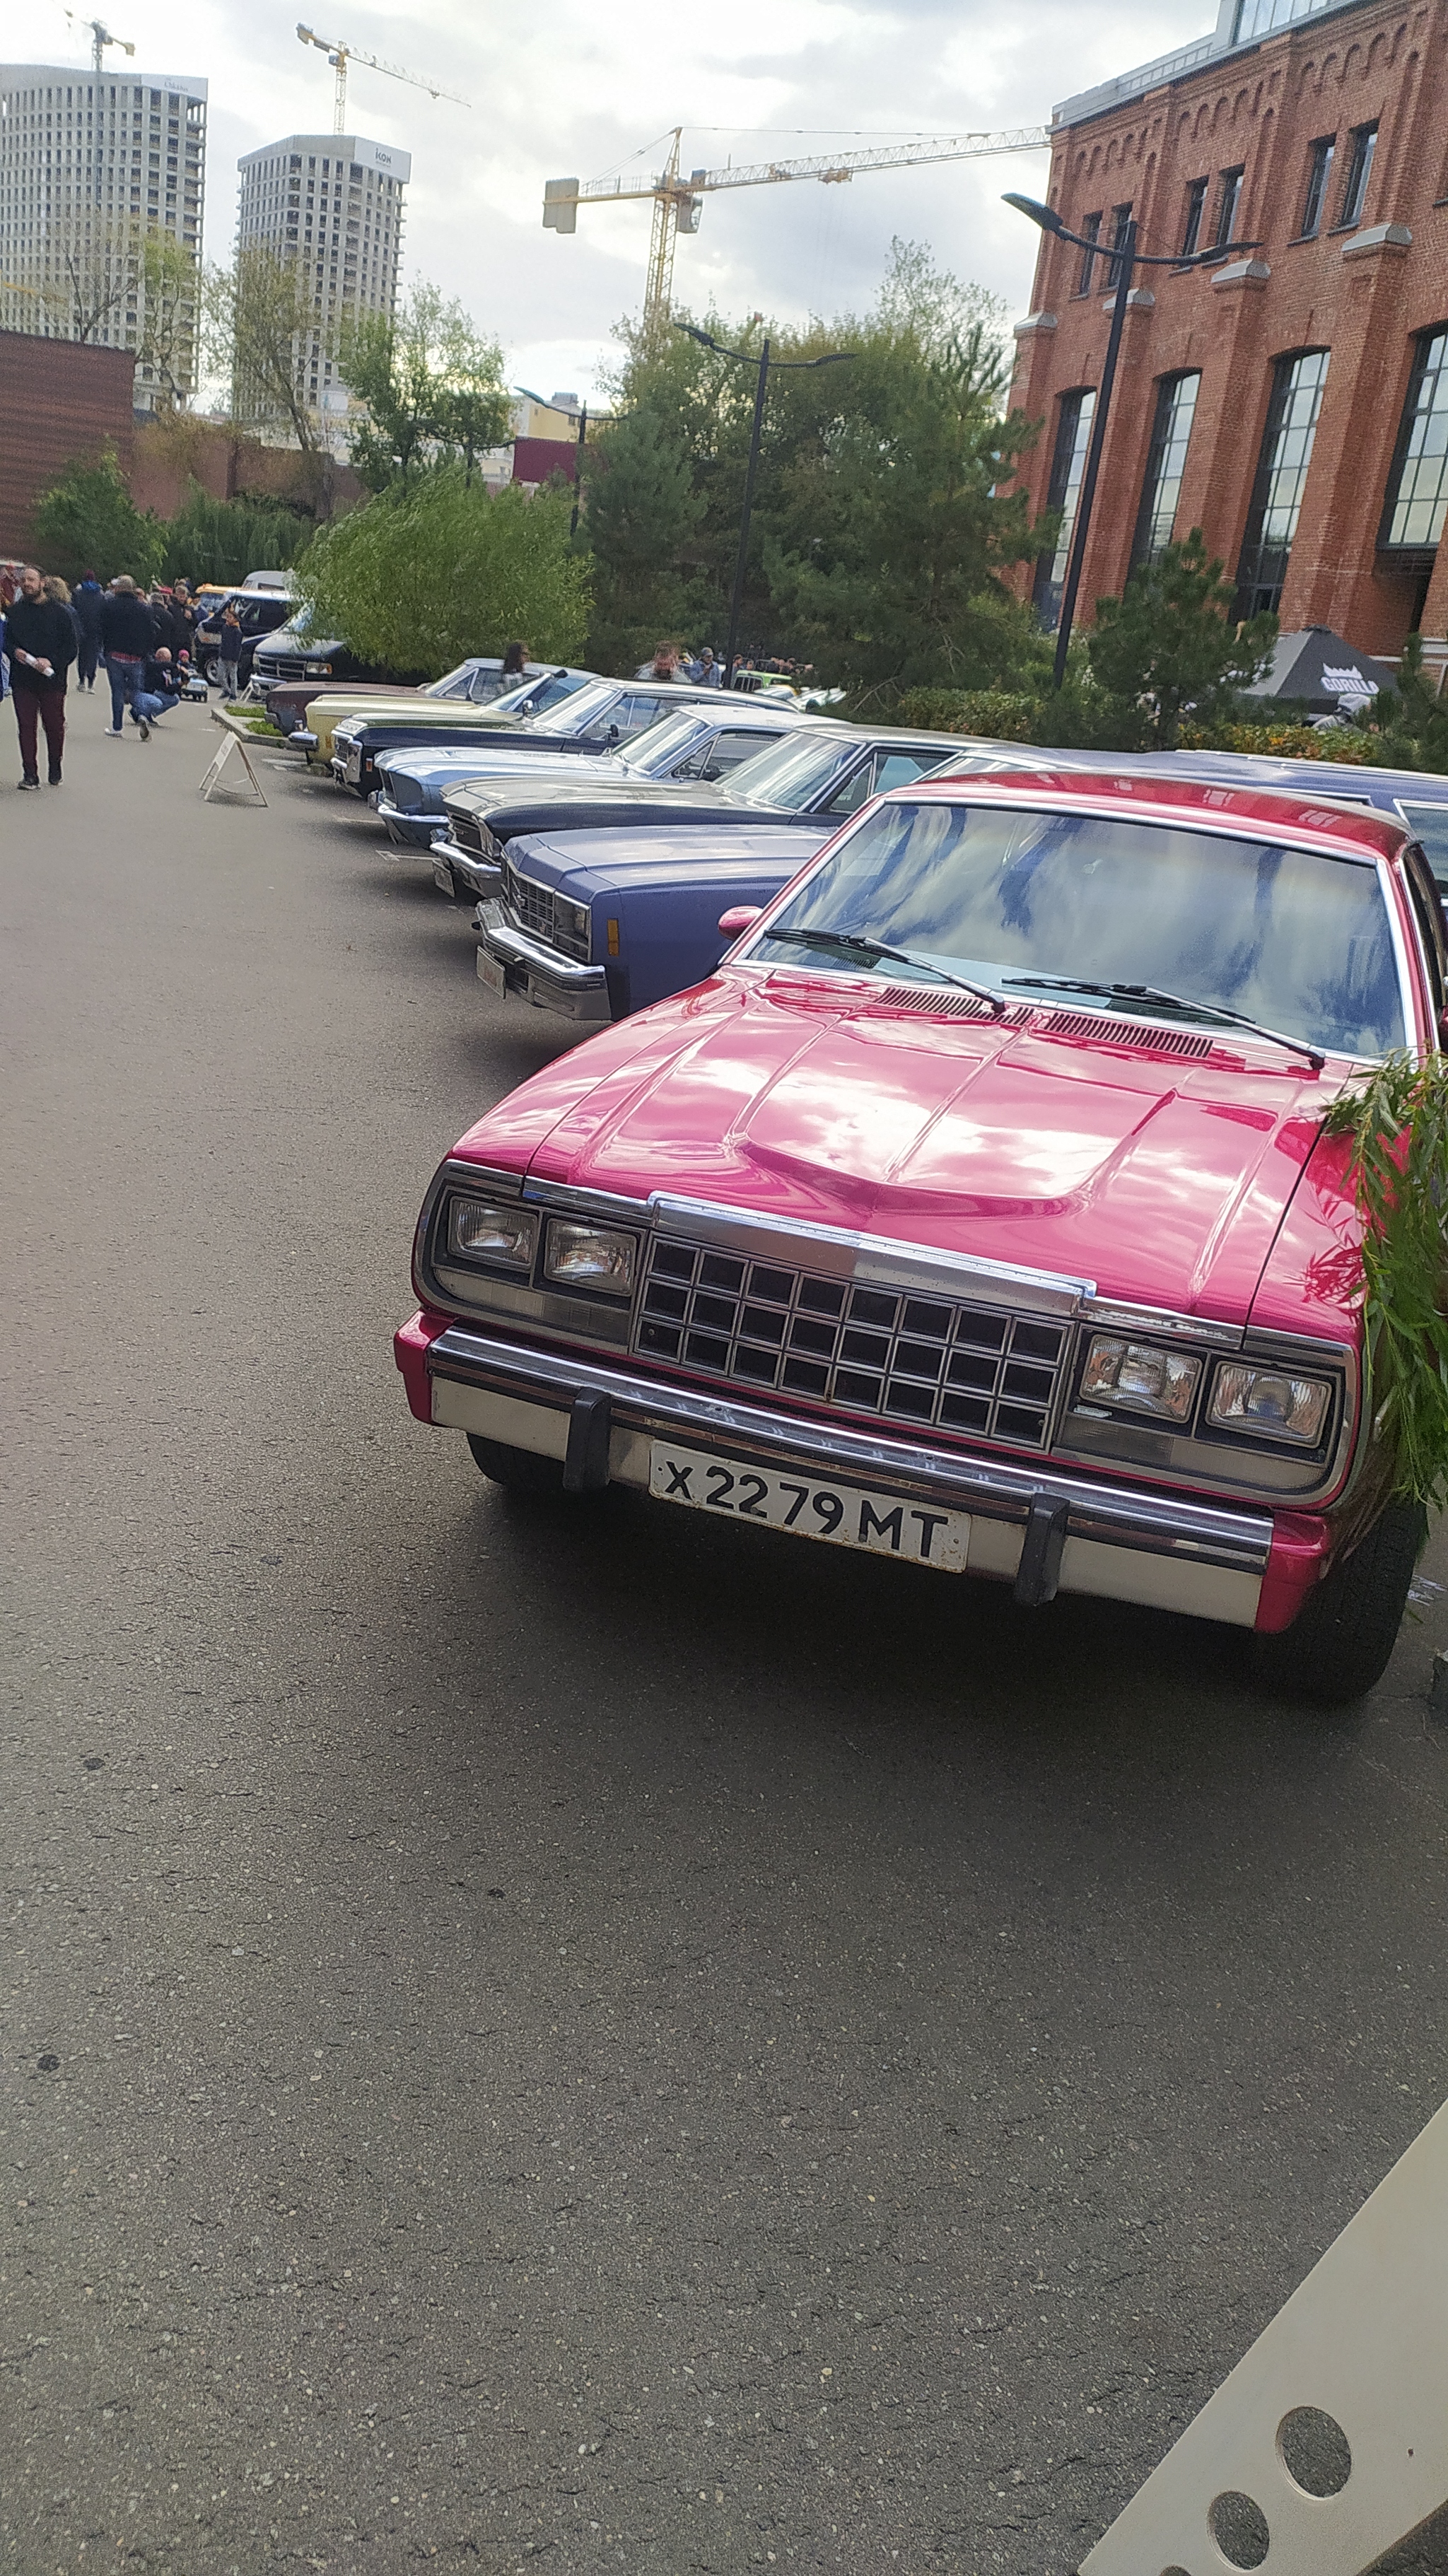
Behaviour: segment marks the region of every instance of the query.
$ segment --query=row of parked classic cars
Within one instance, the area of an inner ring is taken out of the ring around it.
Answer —
[[[1328,1108],[1386,1053],[1434,1050],[1447,1024],[1448,779],[1221,755],[1095,759],[829,718],[781,698],[538,668],[504,692],[496,666],[471,663],[423,693],[272,697],[300,755],[332,776],[356,818],[469,906],[485,1006],[561,1014],[587,1037],[486,1113],[445,1159],[424,1200],[413,1259],[419,1308],[395,1344],[417,1418],[464,1433],[483,1475],[518,1494],[588,1498],[617,1483],[673,1505],[1010,1585],[1023,1609],[1077,1591],[1247,1629],[1278,1687],[1321,1704],[1358,1698],[1386,1669],[1425,1529],[1375,1425],[1348,1148],[1324,1133]]]

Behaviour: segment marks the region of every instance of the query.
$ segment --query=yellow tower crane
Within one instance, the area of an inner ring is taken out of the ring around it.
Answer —
[[[104,52],[107,47],[114,46],[131,58],[137,50],[135,44],[116,36],[98,19],[84,19],[68,9],[63,12],[72,26],[83,29],[90,34],[92,41],[92,57],[94,72],[99,73],[104,69]]]
[[[324,39],[299,22],[295,31],[301,42],[324,52],[336,75],[334,106],[334,131],[340,135],[346,127],[347,68],[350,61],[355,61],[410,85],[421,87],[435,100],[441,97],[470,108],[471,103],[428,79],[408,73],[405,69],[336,40]]]
[[[921,139],[844,156],[824,156],[691,172],[686,179],[680,175],[681,128],[673,129],[668,163],[656,177],[607,177],[582,184],[572,177],[546,182],[542,224],[562,234],[576,231],[579,205],[653,200],[652,234],[644,313],[647,325],[667,319],[670,306],[675,248],[678,234],[697,234],[704,195],[724,190],[815,179],[826,185],[844,183],[863,173],[1049,148],[1051,129],[1040,126],[1007,131]]]

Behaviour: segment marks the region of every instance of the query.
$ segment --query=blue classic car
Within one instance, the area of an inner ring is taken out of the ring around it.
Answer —
[[[541,832],[553,840],[560,834],[599,829],[644,833],[691,824],[721,828],[816,816],[823,818],[819,839],[872,794],[896,784],[908,784],[952,755],[998,748],[944,733],[858,726],[814,716],[770,750],[762,750],[719,782],[607,781],[574,773],[533,783],[537,771],[515,781],[481,780],[443,793],[449,829],[432,843],[440,889],[491,896],[500,890],[499,866],[506,846],[514,839]]]
[[[659,780],[714,782],[809,721],[788,703],[714,693],[710,700],[666,707],[653,724],[630,740],[626,750],[547,761],[536,755],[454,745],[434,751],[419,743],[379,755],[376,766],[383,786],[375,808],[394,845],[428,851],[444,829],[444,794],[481,779],[497,780],[499,794],[547,795],[549,786],[576,778],[604,789],[636,787]]]
[[[869,796],[929,774],[1020,770],[1036,757],[1008,746],[940,748],[952,738],[873,737],[834,727],[837,785],[826,806],[796,813],[738,806],[730,813],[697,819],[681,806],[653,808],[645,832],[636,820],[577,829],[563,804],[553,827],[511,837],[491,877],[498,890],[483,897],[477,909],[479,979],[500,999],[510,994],[588,1026],[609,1022],[691,985],[712,972],[731,937],[720,933],[721,912],[768,902]]]

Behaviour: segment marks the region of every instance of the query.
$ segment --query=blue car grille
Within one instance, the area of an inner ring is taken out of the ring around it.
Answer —
[[[654,1241],[635,1325],[634,1349],[732,1383],[792,1393],[907,1425],[980,1435],[1037,1447],[1044,1446],[1067,1350],[1067,1327],[1043,1318],[815,1274],[792,1265],[747,1258],[666,1235]]]
[[[503,893],[520,927],[573,958],[589,959],[589,939],[578,932],[572,917],[577,908],[569,901],[560,903],[552,890],[526,877],[505,861],[503,869]]]
[[[386,775],[389,800],[398,811],[414,811],[422,809],[425,800],[422,788],[415,778],[404,772],[389,770]]]

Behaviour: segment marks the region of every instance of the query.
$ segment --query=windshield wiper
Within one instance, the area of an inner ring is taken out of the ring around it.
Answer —
[[[887,960],[920,968],[936,979],[965,991],[988,1005],[996,1017],[1002,1016],[1007,1008],[1000,996],[991,989],[936,965],[932,959],[859,935],[771,927],[763,934],[770,939],[816,946],[873,961]]]
[[[1007,985],[1123,998],[1211,1018],[1215,1022],[1244,1029],[1305,1057],[1316,1072],[1325,1066],[1326,1056],[1306,1041],[1302,1041],[1230,1009],[1181,996],[1149,986],[1122,982],[1101,982],[1058,976],[1009,976],[1002,979]]]

